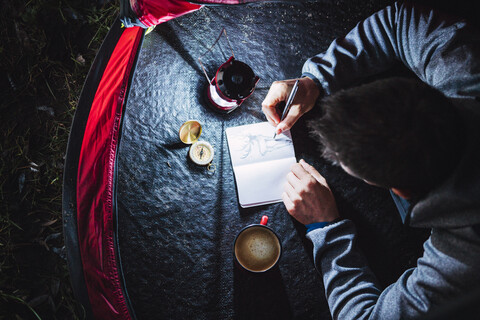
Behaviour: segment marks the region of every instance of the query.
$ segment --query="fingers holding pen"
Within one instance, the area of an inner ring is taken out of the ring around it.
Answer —
[[[302,107],[298,104],[293,104],[283,121],[280,122],[276,127],[276,133],[279,134],[283,132],[291,129],[296,122],[304,113],[301,108]]]
[[[270,115],[264,112],[265,116],[267,120],[272,126],[276,127],[277,123]]]
[[[284,131],[289,129],[291,127],[287,125],[286,124],[284,120],[286,116],[289,112],[292,104],[295,98],[299,85],[299,80],[295,80],[293,87],[291,88],[287,99],[280,118],[280,125],[276,125],[276,134],[279,134]]]
[[[277,110],[277,105],[284,101],[288,98],[288,94],[290,91],[288,83],[288,79],[284,81],[277,81],[273,82],[262,104],[262,112],[266,115],[268,122],[273,121],[275,127],[280,121],[280,115]]]
[[[267,95],[262,103],[262,110],[269,122],[276,127],[276,133],[279,134],[284,131],[291,129],[301,116],[312,109],[316,101],[320,94],[320,90],[312,79],[306,77],[298,79],[292,79],[273,82]],[[282,102],[286,102],[292,90],[294,85],[297,80],[299,81],[298,87],[298,91],[293,101],[290,109],[283,120],[281,120],[281,113],[277,110],[277,106]]]

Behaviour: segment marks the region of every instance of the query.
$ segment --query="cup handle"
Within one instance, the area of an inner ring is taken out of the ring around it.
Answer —
[[[260,224],[265,226],[266,225],[267,225],[268,220],[268,216],[264,215],[265,216],[262,216],[260,223]]]

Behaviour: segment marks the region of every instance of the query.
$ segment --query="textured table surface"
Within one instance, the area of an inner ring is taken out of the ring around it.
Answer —
[[[388,1],[320,1],[300,3],[260,3],[244,6],[211,6],[161,25],[145,37],[128,97],[117,158],[117,194],[119,252],[127,291],[138,319],[329,319],[330,315],[323,291],[322,281],[312,264],[312,244],[305,238],[305,229],[289,216],[282,203],[245,209],[239,207],[224,129],[228,127],[265,121],[260,105],[273,81],[300,76],[303,63],[308,57],[325,50],[334,38],[343,35],[360,20],[386,5]],[[387,191],[366,185],[320,159],[316,144],[309,136],[303,118],[292,131],[297,159],[304,159],[314,165],[326,178],[333,190],[342,215],[355,221],[359,232],[359,243],[383,286],[392,283],[406,268],[414,266],[421,249],[424,233],[403,226]],[[238,109],[227,115],[219,114],[208,107],[203,98],[207,82],[197,61],[200,54],[210,76],[230,55],[224,40],[204,55],[224,26],[237,59],[248,64],[261,79],[254,94]],[[263,274],[248,273],[235,264],[232,248],[235,234],[247,224],[258,223],[264,214],[270,217],[269,225],[282,238],[283,254],[277,267]],[[178,130],[181,124],[190,118],[200,121],[203,127],[202,140],[209,141],[215,148],[215,173],[197,166],[187,159],[188,147],[178,140]],[[316,116],[313,111],[304,118]]]

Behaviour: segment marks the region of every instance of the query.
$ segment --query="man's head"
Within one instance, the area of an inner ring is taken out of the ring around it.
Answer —
[[[415,196],[419,196],[435,187],[448,176],[456,165],[465,139],[462,121],[458,111],[446,97],[438,91],[417,80],[400,78],[391,78],[376,81],[368,84],[338,92],[322,101],[323,114],[321,118],[310,121],[309,126],[323,146],[323,156],[334,163],[342,165],[352,175],[381,186],[411,191]]]

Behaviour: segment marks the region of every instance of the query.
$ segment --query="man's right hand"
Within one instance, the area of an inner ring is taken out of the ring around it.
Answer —
[[[273,82],[262,104],[262,110],[270,124],[276,127],[276,133],[279,134],[290,129],[299,118],[305,113],[311,110],[320,94],[320,91],[315,82],[311,78],[306,77],[299,79],[299,84],[298,91],[289,111],[284,120],[280,122],[281,114],[278,113],[276,108],[279,103],[287,100],[295,82],[298,79],[293,79]]]

